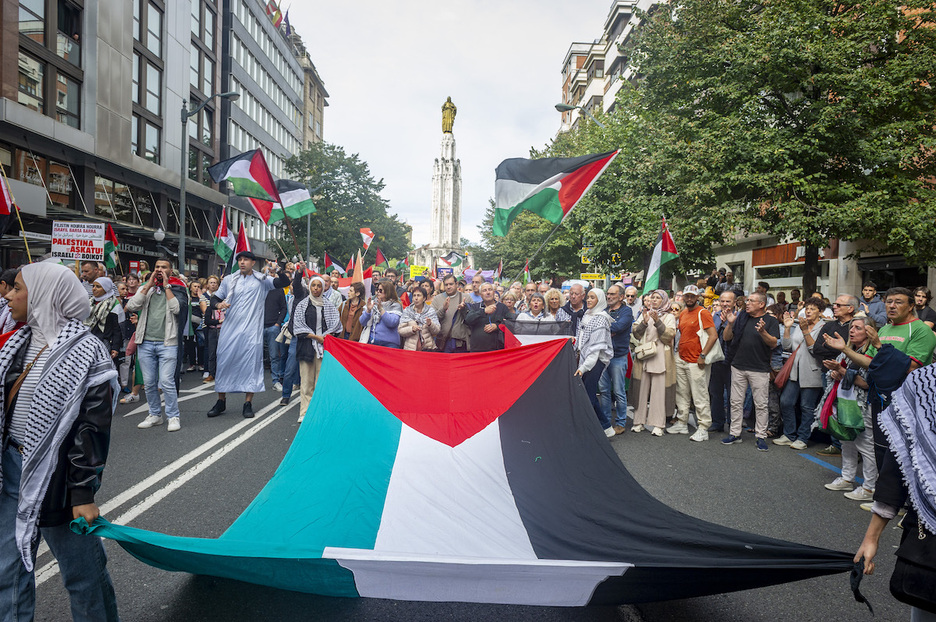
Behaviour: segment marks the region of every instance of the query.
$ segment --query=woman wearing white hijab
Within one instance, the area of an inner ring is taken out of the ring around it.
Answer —
[[[301,300],[294,309],[294,338],[298,340],[295,358],[299,361],[300,381],[300,394],[301,398],[299,422],[302,422],[309,405],[321,367],[324,339],[325,335],[337,333],[341,327],[340,315],[332,302],[324,297],[325,282],[322,277],[316,275],[309,280],[309,295]]]
[[[607,437],[613,437],[615,433],[611,424],[600,405],[598,394],[598,384],[603,371],[613,355],[610,327],[612,320],[605,310],[607,306],[605,294],[600,288],[592,288],[586,296],[586,309],[582,318],[579,322],[576,338],[576,349],[579,354],[579,366],[575,373],[576,376],[581,376],[590,400],[600,423]]]
[[[3,430],[2,476],[0,492],[0,619],[33,619],[35,603],[34,557],[40,534],[57,560],[71,601],[74,620],[118,620],[116,598],[107,570],[104,548],[99,538],[75,534],[69,528],[69,521],[80,518],[90,524],[100,515],[93,498],[99,487],[108,449],[111,420],[119,387],[113,361],[101,341],[92,335],[82,321],[91,313],[87,293],[74,273],[57,263],[44,262],[25,266],[7,296],[14,319],[27,322],[0,347],[0,378],[3,382],[0,415]]]
[[[109,349],[112,359],[117,359],[123,344],[123,338],[121,324],[123,312],[120,302],[116,296],[116,288],[112,280],[107,277],[98,277],[92,284],[91,313],[83,322],[89,328],[92,334],[100,338]]]

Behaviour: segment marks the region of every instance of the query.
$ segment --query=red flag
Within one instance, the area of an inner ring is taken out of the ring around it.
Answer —
[[[361,236],[362,234],[363,245],[366,251],[374,239],[375,235],[370,228],[361,228],[360,230]]]
[[[244,224],[242,221],[240,224],[235,250],[235,259],[238,254],[245,251],[250,252],[251,250],[248,238],[247,238]]]
[[[0,237],[5,233],[12,219],[11,216],[14,214],[14,210],[19,208],[15,206],[11,193],[7,187],[5,175],[0,178]]]
[[[353,274],[354,266],[354,257],[352,256],[347,265],[347,267],[345,271],[346,274]]]

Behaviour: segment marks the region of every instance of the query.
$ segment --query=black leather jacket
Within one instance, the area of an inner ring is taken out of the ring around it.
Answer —
[[[39,527],[57,526],[72,521],[72,507],[93,502],[95,494],[100,487],[103,471],[108,454],[112,413],[112,391],[109,383],[106,382],[88,389],[75,422],[60,446],[57,464],[41,506],[39,521]],[[27,348],[25,344],[20,350],[10,367],[4,382],[7,396],[13,384],[24,368]],[[12,412],[16,402],[15,398],[8,414]]]

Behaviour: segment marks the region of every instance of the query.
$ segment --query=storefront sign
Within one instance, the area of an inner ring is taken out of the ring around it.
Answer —
[[[68,260],[85,261],[103,261],[104,253],[105,223],[97,223],[54,221],[52,232],[52,257]]]
[[[23,238],[39,240],[48,242],[52,240],[52,236],[48,234],[39,233],[28,231],[21,231],[20,233]]]

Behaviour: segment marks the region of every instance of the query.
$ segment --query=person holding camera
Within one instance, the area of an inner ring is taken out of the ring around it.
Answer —
[[[178,319],[180,304],[169,285],[173,265],[167,258],[160,258],[156,263],[146,282],[129,300],[126,307],[127,312],[138,312],[135,339],[149,410],[148,415],[137,427],[145,429],[164,423],[159,388],[163,393],[168,424],[167,429],[171,432],[180,430],[180,414],[175,377],[178,353]]]

